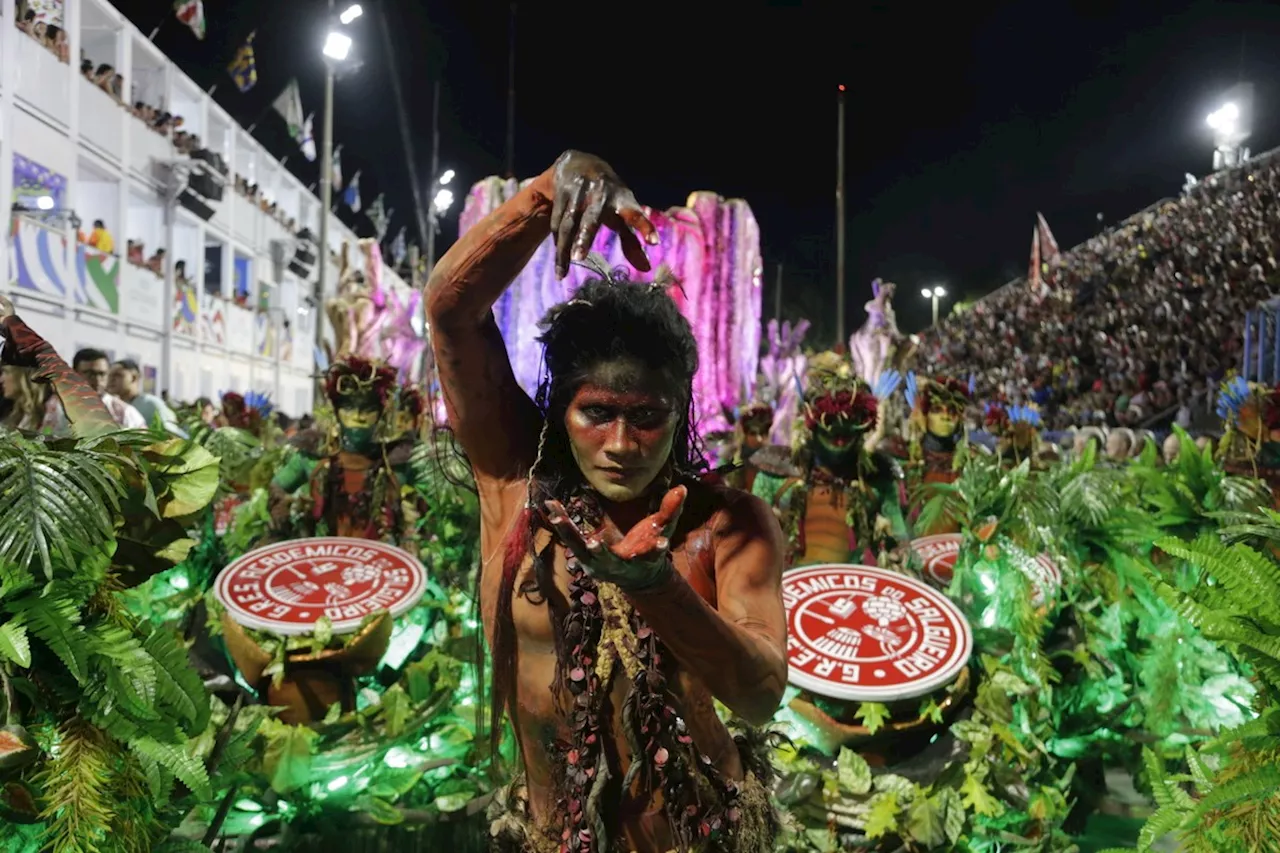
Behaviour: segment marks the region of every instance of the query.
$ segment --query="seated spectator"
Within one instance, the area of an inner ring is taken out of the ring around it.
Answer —
[[[166,250],[160,247],[147,261],[145,267],[158,276],[163,276],[166,258]]]
[[[93,390],[99,393],[106,408],[116,423],[125,428],[132,429],[146,428],[147,424],[137,409],[107,391],[107,383],[110,367],[106,353],[96,349],[87,348],[77,352],[73,358],[72,369],[83,377]],[[56,395],[50,395],[46,407],[42,428],[48,430],[55,436],[70,435],[70,423],[61,404]]]
[[[109,254],[114,254],[114,241],[111,235],[106,228],[103,220],[99,219],[94,221],[93,227],[88,240],[88,244],[102,252]]]
[[[141,372],[136,362],[130,358],[117,361],[110,369],[107,385],[109,391],[136,409],[141,414],[148,426],[153,426],[159,422],[168,432],[183,438],[187,437],[186,433],[178,426],[177,419],[173,412],[161,397],[142,391]]]

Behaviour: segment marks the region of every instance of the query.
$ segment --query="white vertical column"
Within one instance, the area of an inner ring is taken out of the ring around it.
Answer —
[[[13,281],[9,270],[10,258],[10,241],[11,201],[13,190],[13,118],[17,79],[17,38],[22,36],[13,24],[16,12],[16,0],[0,0],[0,199],[4,206],[4,234],[0,236],[0,272],[3,276],[3,286],[6,291]]]

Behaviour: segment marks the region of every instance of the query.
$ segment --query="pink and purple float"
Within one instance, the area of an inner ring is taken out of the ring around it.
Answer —
[[[726,428],[722,405],[731,409],[752,396],[756,381],[761,331],[762,266],[758,226],[749,205],[741,199],[724,199],[714,193],[702,191],[690,194],[685,206],[661,211],[645,209],[662,237],[659,246],[647,248],[653,269],[666,264],[682,287],[671,291],[694,329],[702,363],[693,390],[702,431]],[[553,305],[566,301],[591,273],[575,265],[564,280],[556,279],[552,241],[548,237],[493,310],[518,380],[529,393],[535,392],[542,360],[537,323]],[[460,220],[460,232],[464,232],[518,191],[517,182],[492,176],[473,185]],[[629,269],[615,233],[602,228],[592,248],[615,266]]]

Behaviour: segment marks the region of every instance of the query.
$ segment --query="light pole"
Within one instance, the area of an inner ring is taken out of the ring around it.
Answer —
[[[943,286],[939,285],[934,287],[921,289],[921,293],[923,297],[931,300],[932,306],[932,321],[933,325],[937,325],[939,317],[939,302],[941,298],[946,296],[946,291]]]
[[[433,269],[435,260],[435,235],[438,229],[438,221],[440,216],[448,212],[455,200],[454,192],[448,186],[454,178],[456,173],[451,169],[446,169],[433,183],[434,193],[429,214],[427,242],[426,273],[429,278]]]
[[[328,238],[328,231],[332,194],[333,121],[334,99],[335,64],[345,62],[349,55],[353,43],[351,37],[335,27],[328,32],[323,49],[325,72],[325,86],[322,128],[320,178],[319,266],[316,290],[315,306],[317,314],[315,322],[315,347],[320,351],[323,347],[324,300],[330,256]],[[340,14],[337,20],[342,25],[348,25],[363,13],[360,4],[353,4]],[[331,17],[335,0],[329,0],[329,8]]]

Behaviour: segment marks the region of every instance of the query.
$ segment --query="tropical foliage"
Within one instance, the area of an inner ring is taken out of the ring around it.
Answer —
[[[186,535],[191,521],[212,498],[218,483],[217,459],[195,444],[145,432],[118,432],[79,440],[28,440],[13,432],[0,435],[0,671],[5,726],[0,734],[0,847],[6,850],[99,851],[145,851],[165,836],[192,802],[209,801],[223,777],[211,770],[226,756],[226,738],[216,761],[209,735],[215,705],[188,662],[185,648],[173,634],[136,619],[123,607],[117,591],[183,559],[195,542]]]

